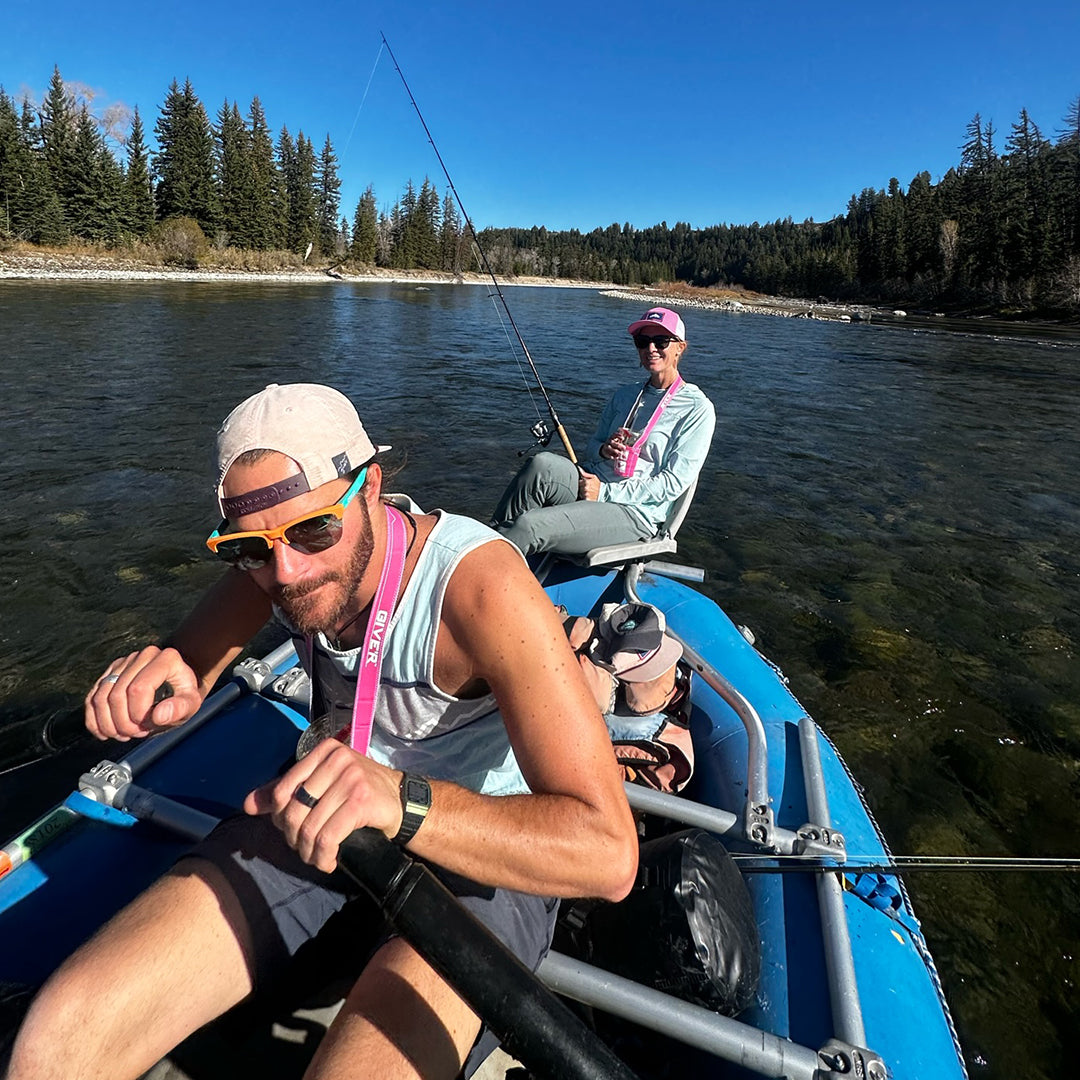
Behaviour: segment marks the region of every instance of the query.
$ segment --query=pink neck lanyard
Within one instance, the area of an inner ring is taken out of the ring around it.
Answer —
[[[681,375],[677,375],[676,380],[668,389],[653,413],[648,423],[637,440],[628,450],[623,475],[629,477],[633,475],[638,460],[646,442],[652,430],[675,395],[684,383]],[[631,411],[632,415],[636,411],[641,401],[648,383],[642,390],[634,407]],[[628,417],[627,427],[631,418]]]
[[[401,584],[407,550],[405,540],[406,533],[404,519],[398,511],[387,505],[387,547],[377,590],[373,599],[362,650],[358,658],[357,682],[351,726],[334,736],[344,743],[347,734],[349,747],[366,756],[370,745],[373,719],[380,681],[381,663],[387,630]],[[314,642],[309,637],[309,649],[313,649]]]

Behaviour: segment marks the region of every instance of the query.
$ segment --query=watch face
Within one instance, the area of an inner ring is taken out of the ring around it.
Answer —
[[[407,802],[427,806],[430,801],[430,787],[424,780],[409,776],[406,779],[404,794]]]

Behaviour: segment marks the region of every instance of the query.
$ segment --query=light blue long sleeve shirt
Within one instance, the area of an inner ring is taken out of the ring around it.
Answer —
[[[674,396],[650,433],[631,477],[621,478],[614,472],[614,463],[599,457],[600,446],[620,427],[624,425],[643,384],[639,381],[619,388],[606,405],[586,450],[587,470],[597,475],[601,482],[597,501],[623,505],[633,514],[655,529],[664,522],[672,504],[695,480],[708,454],[715,427],[715,411],[711,402],[695,384],[685,383]],[[642,432],[667,391],[647,385],[632,426]]]

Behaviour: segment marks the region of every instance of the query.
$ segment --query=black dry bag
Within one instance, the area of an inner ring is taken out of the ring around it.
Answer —
[[[602,904],[592,909],[586,919],[594,960],[610,971],[724,1014],[734,1015],[752,1003],[760,976],[760,939],[749,893],[733,860],[716,836],[699,829],[690,829],[641,844],[638,883],[626,899],[617,904]]]

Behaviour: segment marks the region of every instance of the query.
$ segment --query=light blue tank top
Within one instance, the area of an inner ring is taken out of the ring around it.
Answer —
[[[386,640],[369,754],[371,758],[390,767],[450,781],[477,792],[493,795],[529,793],[492,693],[472,699],[456,698],[436,687],[434,679],[434,655],[444,597],[449,580],[461,559],[476,548],[501,538],[492,530],[474,520],[436,510],[436,523],[423,548],[411,578],[391,620]],[[333,732],[351,722],[356,683],[355,674],[362,647],[338,652],[321,632],[315,639],[315,671],[324,711],[330,713]],[[288,621],[274,609],[280,620],[288,627]]]

